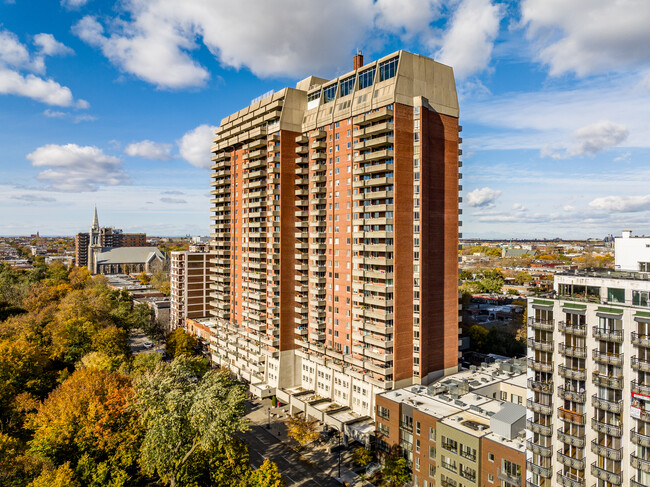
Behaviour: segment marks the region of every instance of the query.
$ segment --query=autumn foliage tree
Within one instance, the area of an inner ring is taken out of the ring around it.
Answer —
[[[316,428],[318,421],[309,419],[301,416],[290,416],[286,422],[288,436],[293,439],[302,447],[318,439],[320,435]]]

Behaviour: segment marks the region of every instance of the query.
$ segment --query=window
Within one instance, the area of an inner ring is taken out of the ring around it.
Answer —
[[[493,463],[495,458],[493,453],[488,453],[488,460]]]
[[[623,289],[612,288],[608,288],[608,300],[609,302],[618,303],[624,303],[625,301],[625,290]]]
[[[632,304],[636,306],[642,306],[647,307],[648,305],[648,294],[650,293],[643,291],[632,291],[632,299],[633,303]]]
[[[436,449],[435,447],[430,445],[429,448],[429,458],[431,459],[435,459],[436,453]]]
[[[515,478],[521,478],[521,466],[517,464],[507,460],[503,459],[502,462],[502,470],[508,477]]]
[[[336,84],[331,86],[324,88],[323,93],[323,103],[327,103],[331,101],[336,97],[337,86]]]
[[[321,94],[320,89],[319,91],[312,93],[308,95],[308,102],[314,101],[319,99]]]
[[[377,423],[377,431],[382,434],[386,436],[390,436],[390,431],[388,426],[382,423]]]
[[[398,58],[396,57],[379,65],[379,81],[383,81],[392,78],[396,75],[396,71],[398,62]]]
[[[340,82],[340,97],[344,97],[351,93],[353,90],[356,77],[357,76],[352,76],[350,77],[345,79]]]
[[[376,68],[374,67],[364,72],[359,74],[359,91],[372,85],[374,81],[375,73]]]
[[[390,418],[390,410],[381,406],[377,406],[377,416],[384,419],[389,420]]]

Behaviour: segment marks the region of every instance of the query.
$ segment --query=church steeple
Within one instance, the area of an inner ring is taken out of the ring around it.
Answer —
[[[94,215],[93,222],[90,230],[99,229],[98,217],[96,205],[94,208]]]
[[[92,225],[89,234],[88,262],[88,268],[92,274],[96,274],[97,271],[96,266],[96,258],[95,254],[97,251],[101,251],[100,232],[100,226],[99,228],[97,209],[95,205],[94,212],[94,216]]]

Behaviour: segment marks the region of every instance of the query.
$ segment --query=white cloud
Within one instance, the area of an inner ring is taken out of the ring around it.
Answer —
[[[589,203],[589,207],[596,210],[604,211],[610,213],[637,212],[650,210],[650,195],[644,196],[609,196],[597,198],[593,200]]]
[[[632,154],[630,151],[628,151],[614,158],[614,161],[617,162],[624,162],[628,161]]]
[[[27,155],[33,166],[46,169],[38,174],[37,178],[48,183],[53,190],[60,191],[74,191],[78,192],[95,191],[101,186],[127,184],[128,178],[122,166],[122,162],[119,158],[105,154],[101,149],[93,146],[79,146],[75,144],[60,145],[50,144],[38,148],[33,152]]]
[[[527,26],[529,38],[538,46],[540,60],[549,66],[551,75],[558,75],[568,72],[574,72],[580,76],[637,66],[650,61],[650,30],[646,24],[650,15],[650,2],[644,0],[524,0],[521,5],[522,23]]]
[[[70,55],[74,53],[72,49],[66,46],[62,43],[56,40],[52,34],[45,33],[41,33],[34,36],[34,44],[38,47],[41,54],[46,56],[63,55]]]
[[[376,22],[378,27],[397,34],[406,39],[409,39],[418,34],[428,34],[431,29],[430,24],[440,15],[441,0],[377,0],[374,4],[378,11]]]
[[[61,85],[55,81],[38,76],[32,73],[41,74],[45,72],[44,55],[31,56],[28,50],[18,39],[16,35],[8,31],[0,31],[0,94],[4,94],[22,96],[42,102],[48,105],[83,108],[88,108],[89,104],[84,100],[75,100],[69,88]],[[35,42],[42,49],[49,49],[51,53],[60,51],[61,48],[51,42],[64,46],[56,41],[50,34],[40,34],[35,37]],[[27,75],[20,71],[29,71]],[[44,50],[41,54],[48,54]]]
[[[526,211],[527,209],[523,204],[519,203],[516,203],[512,205],[512,210],[519,211]]]
[[[499,190],[494,190],[488,187],[485,187],[480,189],[476,189],[468,193],[466,197],[467,205],[470,207],[478,207],[489,208],[494,206],[496,199],[503,193]]]
[[[160,201],[164,203],[171,204],[185,204],[188,202],[184,199],[176,198],[164,197],[159,199],[161,200]]]
[[[574,211],[575,209],[575,207],[571,205],[564,205],[563,207],[563,211],[570,212]]]
[[[597,122],[588,126],[580,128],[573,133],[572,138],[577,142],[566,147],[564,151],[558,151],[550,147],[543,148],[541,152],[541,157],[550,157],[554,159],[564,159],[577,156],[594,155],[599,153],[609,148],[619,145],[627,139],[629,132],[626,126],[605,120]]]
[[[67,8],[73,9],[74,8],[79,8],[87,4],[89,0],[61,0],[61,5]]]
[[[148,140],[144,140],[144,141],[133,143],[127,146],[124,151],[127,155],[155,160],[167,160],[171,159],[171,154],[170,156],[172,146],[170,144],[158,143]]]
[[[216,127],[204,124],[199,126],[183,135],[181,139],[177,141],[180,154],[186,161],[195,166],[201,168],[209,168],[211,164],[210,155],[210,149],[215,132]]]
[[[43,113],[46,117],[51,118],[64,118],[69,115],[68,114],[64,112],[52,110],[50,109],[46,109]]]
[[[503,8],[499,5],[492,4],[490,0],[462,0],[453,16],[451,26],[444,34],[441,47],[435,55],[436,60],[453,67],[455,75],[461,79],[484,70],[490,62],[494,41],[499,31],[499,26],[503,13]]]
[[[11,198],[17,200],[29,202],[54,202],[57,200],[51,197],[43,196],[28,194],[23,194],[19,195],[12,195]]]

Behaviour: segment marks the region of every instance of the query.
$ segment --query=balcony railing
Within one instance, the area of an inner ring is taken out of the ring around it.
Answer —
[[[635,332],[632,332],[631,336],[632,342],[633,345],[646,347],[650,347],[650,335],[641,335]]]
[[[634,355],[631,359],[631,365],[632,369],[639,371],[648,372],[650,372],[650,362],[645,360],[638,359],[638,357]]]
[[[601,340],[611,341],[615,342],[622,343],[623,339],[623,330],[614,330],[602,328],[598,326],[593,326],[593,334],[594,338]]]
[[[580,437],[569,434],[564,432],[562,428],[557,429],[557,436],[558,440],[566,444],[580,448],[584,447],[586,443],[584,436]]]
[[[573,391],[568,389],[563,386],[558,386],[558,394],[561,398],[575,402],[585,403],[586,399],[586,393],[582,392]]]
[[[528,379],[528,388],[534,391],[550,394],[554,393],[553,392],[553,381],[544,382],[540,381],[536,381],[532,379]]]
[[[631,384],[632,392],[650,396],[650,387],[635,380],[631,382]]]
[[[558,328],[561,332],[568,333],[580,336],[586,336],[587,328],[585,325],[580,325],[568,324],[561,320],[558,324]]]
[[[549,373],[553,373],[553,366],[552,362],[548,363],[549,362],[539,362],[532,358],[528,358],[528,367],[534,370],[541,372]]]
[[[646,447],[650,447],[650,436],[637,432],[635,429],[632,429],[630,433],[630,437],[632,442],[633,443],[640,446]]]
[[[611,365],[622,366],[623,362],[623,354],[613,354],[601,352],[595,348],[592,352],[592,358],[597,362],[603,364],[607,364]]]
[[[573,411],[559,407],[558,410],[558,414],[561,419],[580,425],[585,425],[585,414]]]
[[[631,461],[630,463],[632,467],[642,471],[646,473],[650,473],[650,461],[639,457],[633,454],[632,456],[631,454]]]
[[[585,381],[587,375],[585,369],[580,369],[568,367],[563,365],[559,367],[559,375],[565,378],[570,379]]]
[[[501,469],[502,468],[497,468],[497,478],[505,482],[510,485],[518,487],[522,485],[522,477],[514,475]]]
[[[585,486],[585,479],[571,474],[567,472],[566,473],[558,472],[556,477],[558,485],[569,487],[581,487]]]
[[[622,400],[616,401],[611,401],[606,399],[600,398],[596,395],[592,395],[592,402],[593,406],[599,409],[615,413],[620,413],[622,409]]]
[[[527,440],[526,445],[528,450],[535,454],[545,457],[550,458],[552,455],[552,450],[550,447],[544,446],[537,444],[530,440]]]
[[[586,358],[587,354],[587,350],[586,347],[575,347],[569,346],[565,344],[559,344],[559,350],[560,354],[567,356],[579,358]]]
[[[594,430],[601,433],[604,433],[611,436],[622,437],[622,429],[620,425],[614,425],[598,421],[596,418],[592,418],[592,422],[591,425]]]
[[[546,341],[536,340],[533,338],[528,338],[528,347],[535,350],[547,352],[552,352],[554,349],[554,341]]]
[[[621,461],[622,457],[622,448],[617,449],[608,447],[599,443],[595,439],[591,443],[591,451],[596,454],[600,456],[608,459],[617,461]]]
[[[612,472],[604,469],[597,466],[595,462],[591,466],[591,473],[596,477],[601,480],[617,485],[621,485],[622,478],[620,473]]]
[[[554,322],[551,320],[542,320],[533,318],[529,318],[529,324],[532,328],[541,330],[546,331],[554,331]]]
[[[616,376],[610,376],[602,375],[598,372],[594,372],[592,376],[593,381],[595,385],[616,389],[623,389],[623,379],[622,375]]]
[[[546,415],[552,415],[553,410],[551,405],[544,404],[539,402],[537,402],[533,399],[527,399],[527,408],[532,411],[538,413]]]
[[[552,436],[552,429],[551,425],[548,425],[534,422],[534,421],[529,419],[527,422],[527,428],[531,431],[548,437]]]
[[[573,469],[580,470],[585,470],[585,462],[584,458],[576,458],[566,454],[561,450],[557,450],[557,458],[560,463]]]
[[[549,467],[545,467],[535,464],[532,460],[527,460],[527,470],[534,474],[537,474],[547,479],[550,479],[552,475],[552,469]]]

